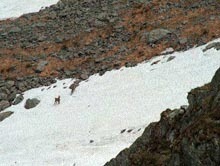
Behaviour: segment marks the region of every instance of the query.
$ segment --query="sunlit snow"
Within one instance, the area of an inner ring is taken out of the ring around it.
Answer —
[[[101,166],[113,157],[114,157],[123,149],[131,145],[136,138],[141,135],[147,125],[151,122],[159,120],[160,113],[167,108],[177,108],[187,103],[186,95],[191,89],[202,85],[210,81],[220,64],[220,51],[211,49],[203,53],[202,50],[205,46],[203,46],[183,52],[178,52],[168,55],[159,56],[132,68],[125,68],[108,72],[102,76],[96,75],[92,76],[86,81],[80,83],[73,95],[70,95],[71,91],[68,87],[75,80],[69,79],[61,80],[54,84],[48,87],[42,87],[30,90],[24,93],[25,100],[17,106],[12,106],[6,110],[14,111],[13,115],[0,123],[0,166],[73,166]],[[27,98],[37,98],[41,100],[40,104],[34,108],[29,110],[24,109],[24,103]],[[61,95],[61,105],[54,105],[54,98]],[[173,60],[166,62],[170,56],[176,56]],[[154,65],[150,65],[157,60],[161,61]],[[123,129],[127,129],[124,133],[120,133]]]

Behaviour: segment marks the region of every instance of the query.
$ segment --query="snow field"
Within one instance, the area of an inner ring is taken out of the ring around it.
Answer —
[[[168,108],[178,108],[182,105],[187,105],[187,93],[192,89],[210,82],[215,72],[219,68],[220,56],[220,51],[213,49],[203,52],[205,46],[201,46],[184,52],[175,52],[171,54],[156,57],[133,68],[123,68],[108,72],[102,76],[96,75],[91,76],[87,81],[82,81],[71,96],[71,91],[68,87],[75,81],[71,79],[59,80],[54,84],[48,87],[42,87],[30,90],[24,93],[24,101],[18,105],[9,107],[6,111],[14,111],[13,115],[0,123],[0,166],[61,166],[73,166],[101,166],[113,157],[114,157],[123,149],[131,145],[135,139],[141,135],[147,125],[152,122],[159,120],[161,112]],[[27,98],[37,98],[42,101],[33,109],[27,110],[23,107]],[[54,98],[61,95],[61,105],[54,105]],[[166,62],[170,56],[176,56],[172,61]],[[159,59],[161,61],[154,65],[151,64]],[[123,129],[127,129],[124,133],[120,133]],[[128,132],[129,128],[133,131]]]

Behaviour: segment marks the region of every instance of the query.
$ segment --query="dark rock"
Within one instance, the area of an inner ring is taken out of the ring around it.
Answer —
[[[13,112],[9,111],[5,112],[0,113],[0,122],[7,118],[13,114]]]
[[[125,132],[126,130],[127,129],[122,129],[124,130],[121,130],[120,134],[121,132],[121,134]]]
[[[77,80],[72,84],[71,84],[69,88],[71,89],[71,95],[79,85],[79,84],[81,80]]]
[[[24,107],[27,109],[30,109],[36,107],[40,102],[41,101],[35,98],[32,99],[27,99],[27,100]]]
[[[24,98],[23,95],[20,95],[16,97],[12,104],[15,105],[16,105],[23,101]]]
[[[134,129],[130,129],[126,131],[129,133],[133,131],[133,130]]]
[[[16,97],[16,92],[11,92],[8,96],[7,100],[11,103]]]
[[[212,48],[215,48],[216,50],[220,50],[220,42],[216,42],[212,43],[206,46],[204,50],[203,48],[203,52],[204,52]]]
[[[212,85],[214,89],[220,89],[220,67],[216,72],[211,82],[211,86]]]
[[[174,56],[170,56],[167,60],[167,62],[171,61],[176,57]]]
[[[155,65],[159,63],[161,61],[159,60],[156,61],[152,63],[151,64],[151,65]]]

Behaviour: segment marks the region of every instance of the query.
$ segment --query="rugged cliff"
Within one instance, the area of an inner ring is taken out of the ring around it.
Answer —
[[[168,109],[161,113],[161,118],[159,122],[151,123],[145,130],[142,136],[140,137],[128,148],[119,153],[117,157],[104,165],[107,166],[150,166],[148,165],[157,166],[161,165],[174,166],[179,166],[183,165],[188,166],[206,166],[204,165],[216,166],[220,165],[220,70],[219,68],[211,82],[211,83],[204,85],[203,87],[197,88],[188,93],[188,98],[189,106],[183,106],[179,109],[172,110]]]

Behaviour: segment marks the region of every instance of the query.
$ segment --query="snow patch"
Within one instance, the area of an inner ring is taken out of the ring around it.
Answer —
[[[49,6],[53,4],[55,4],[60,0],[1,0],[0,3],[0,19],[3,19],[17,17],[21,16],[23,14],[35,12],[37,12],[41,9]]]

